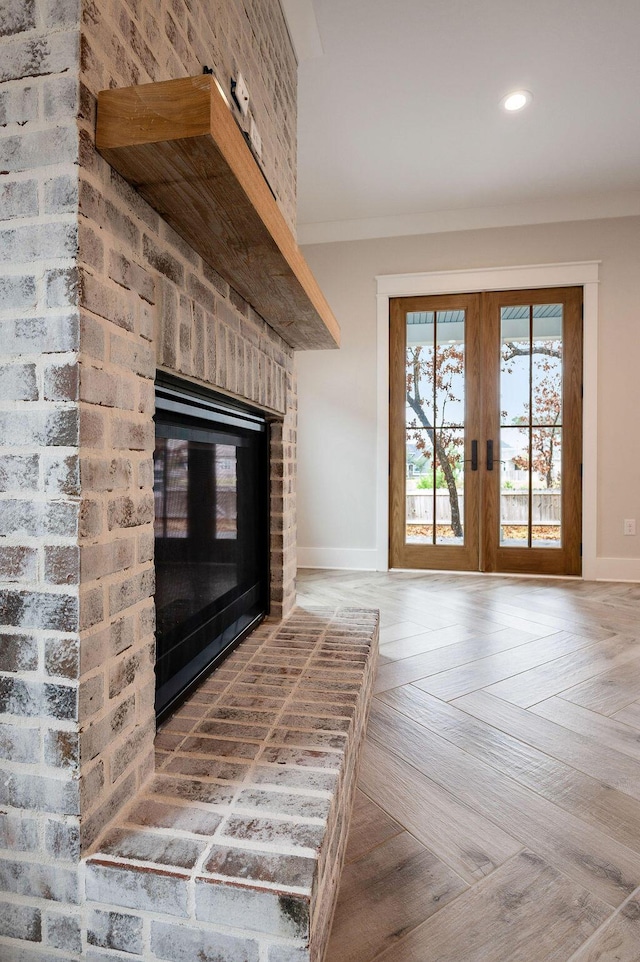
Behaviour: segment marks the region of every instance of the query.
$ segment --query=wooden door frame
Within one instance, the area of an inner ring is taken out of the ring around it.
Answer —
[[[560,287],[582,287],[584,310],[583,381],[584,387],[583,414],[583,495],[582,530],[583,551],[582,578],[593,581],[597,576],[596,547],[597,517],[597,352],[598,330],[598,285],[599,261],[579,262],[377,276],[377,354],[378,360],[377,447],[377,505],[376,570],[387,571],[389,566],[389,500],[388,487],[389,443],[389,302],[392,297]]]

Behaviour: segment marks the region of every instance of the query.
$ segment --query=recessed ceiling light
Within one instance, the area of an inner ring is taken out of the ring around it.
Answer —
[[[504,97],[501,102],[504,109],[510,112],[519,111],[531,102],[532,98],[532,94],[528,91],[524,90],[519,90],[510,93]]]

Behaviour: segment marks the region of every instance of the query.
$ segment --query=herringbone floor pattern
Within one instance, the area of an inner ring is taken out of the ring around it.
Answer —
[[[302,571],[299,577],[299,604],[351,604],[382,609],[381,658],[348,853],[327,962],[628,962],[640,962],[640,585],[439,574]]]

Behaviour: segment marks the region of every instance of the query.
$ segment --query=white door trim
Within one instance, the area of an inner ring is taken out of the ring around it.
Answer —
[[[583,397],[583,579],[596,579],[597,493],[597,354],[598,332],[598,283],[599,261],[578,262],[376,276],[377,288],[377,493],[376,546],[377,570],[388,571],[389,513],[388,485],[389,481],[389,301],[391,297],[574,286],[582,286],[584,292]]]

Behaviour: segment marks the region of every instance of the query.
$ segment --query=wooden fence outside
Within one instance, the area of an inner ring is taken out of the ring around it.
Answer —
[[[451,506],[448,491],[436,489],[435,499],[432,491],[411,492],[406,495],[408,523],[433,523],[433,508],[435,500],[435,524],[447,524],[451,522]],[[561,523],[561,493],[558,489],[549,491],[534,491],[532,497],[532,524],[556,525]],[[528,519],[528,493],[519,491],[502,491],[501,496],[501,524],[526,524]],[[464,493],[458,493],[461,517],[464,511]]]

